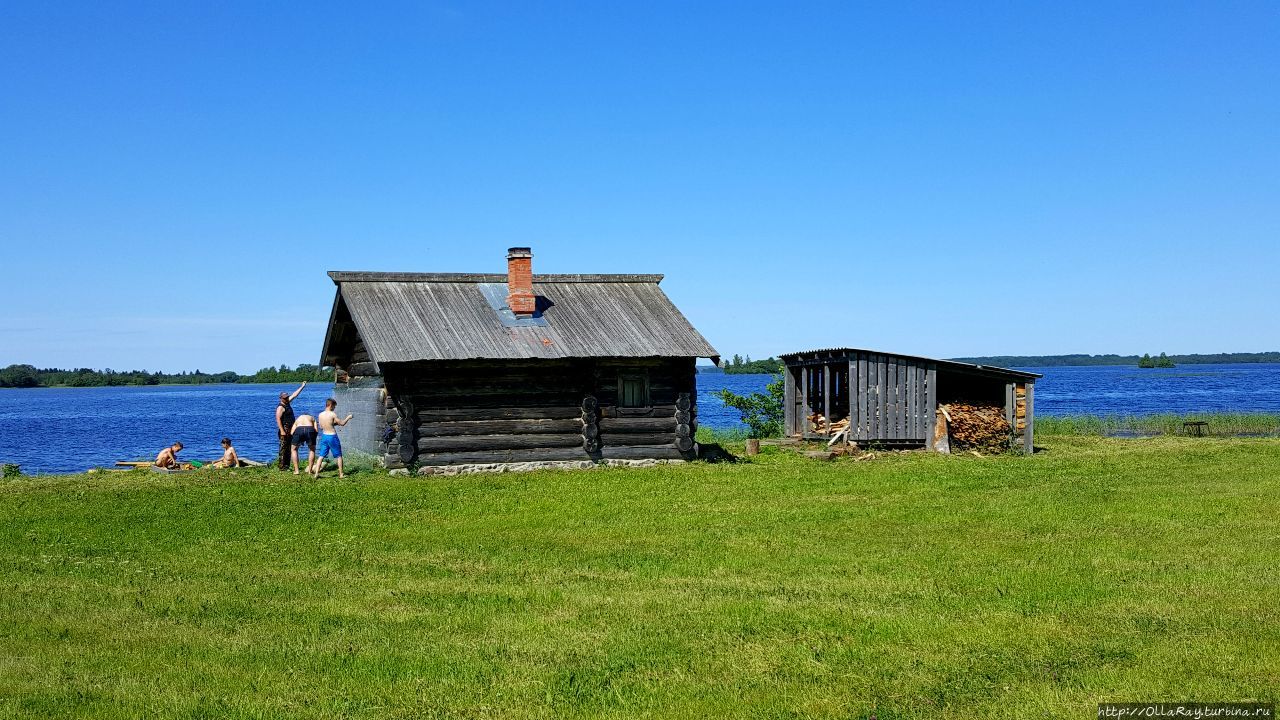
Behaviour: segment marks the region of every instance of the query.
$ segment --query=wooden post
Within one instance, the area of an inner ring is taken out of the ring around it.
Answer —
[[[808,433],[809,416],[813,413],[812,404],[812,399],[810,394],[812,375],[812,370],[808,365],[802,367],[801,399],[801,409],[802,417],[799,419],[800,431],[802,435]]]
[[[1025,386],[1025,419],[1024,442],[1024,449],[1027,454],[1032,454],[1034,451],[1033,432],[1034,424],[1034,410],[1033,406],[1034,388],[1034,381],[1028,381]]]
[[[823,383],[823,414],[826,419],[826,434],[831,435],[831,424],[834,419],[832,415],[832,379],[831,366],[828,362],[822,365]]]
[[[926,366],[925,383],[926,401],[925,405],[926,409],[925,419],[926,423],[926,447],[931,450],[935,448],[936,442],[936,423],[938,399],[936,386],[937,380],[936,365],[931,363]]]
[[[1014,440],[1016,433],[1016,386],[1014,382],[1009,381],[1005,383],[1005,412],[1006,418],[1010,425],[1010,444]]]
[[[795,434],[796,430],[796,389],[795,370],[790,367],[784,367],[784,435],[789,436]]]

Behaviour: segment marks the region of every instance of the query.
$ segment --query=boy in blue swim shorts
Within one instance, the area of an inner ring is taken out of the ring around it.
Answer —
[[[317,456],[314,468],[313,477],[318,478],[326,456],[331,456],[336,460],[340,478],[345,478],[341,446],[335,427],[346,425],[354,417],[350,413],[344,418],[339,419],[336,413],[336,401],[331,398],[325,401],[325,410],[318,415],[318,423],[321,429],[317,444]]]

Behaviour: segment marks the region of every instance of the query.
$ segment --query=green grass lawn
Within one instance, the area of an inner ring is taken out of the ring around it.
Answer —
[[[920,453],[886,454],[873,461],[812,462],[773,448],[750,463],[419,479],[368,472],[311,482],[264,469],[167,477],[145,472],[0,481],[0,715],[42,717],[761,717],[992,718],[1093,717],[1099,700],[1276,700],[1280,679],[1280,440],[1163,438],[1139,440],[1038,436],[1045,451],[1033,457],[943,457]]]

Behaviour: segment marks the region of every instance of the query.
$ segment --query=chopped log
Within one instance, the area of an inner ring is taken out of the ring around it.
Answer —
[[[949,440],[953,448],[961,450],[984,450],[997,453],[1006,451],[1010,448],[1012,426],[1006,417],[1004,407],[992,404],[978,404],[959,402],[953,402],[939,407],[948,420]]]
[[[933,450],[942,454],[950,454],[950,449],[946,411],[940,407],[940,412],[936,416],[934,435],[934,443]]]
[[[836,457],[836,453],[827,451],[807,451],[803,454],[806,458],[818,460],[832,460]]]

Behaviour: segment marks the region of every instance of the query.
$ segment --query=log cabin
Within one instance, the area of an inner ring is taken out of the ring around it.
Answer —
[[[342,431],[344,447],[379,455],[388,468],[447,466],[514,462],[691,459],[696,453],[696,359],[707,358],[718,364],[719,355],[658,287],[663,275],[619,274],[533,275],[530,248],[510,248],[507,274],[330,272],[336,291],[320,362],[336,368],[335,398],[341,411],[356,415]]]
[[[1001,408],[1010,429],[1010,446],[1031,453],[1034,448],[1034,383],[1041,375],[1019,370],[845,347],[788,353],[778,356],[784,364],[784,434],[813,440],[831,438],[833,426],[847,426],[846,440],[866,446],[941,449],[938,418],[939,407],[954,402],[963,401]],[[826,421],[816,429],[808,418],[819,415]]]

